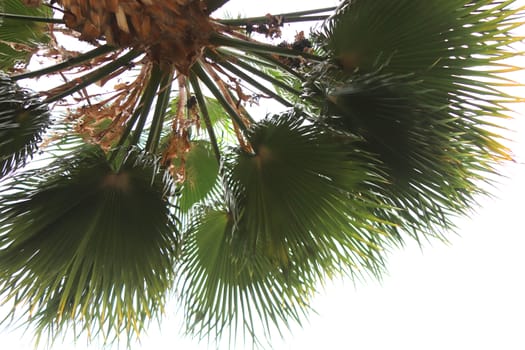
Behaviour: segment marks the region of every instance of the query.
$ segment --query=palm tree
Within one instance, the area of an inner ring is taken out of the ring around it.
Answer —
[[[22,320],[33,326],[37,337],[72,331],[108,341],[124,336],[129,340],[139,335],[151,319],[160,319],[169,293],[175,291],[182,305],[188,333],[202,337],[269,335],[284,326],[300,321],[309,313],[309,299],[323,281],[341,276],[382,275],[387,251],[409,239],[445,239],[457,216],[466,215],[497,174],[497,167],[512,156],[500,142],[500,121],[508,116],[508,104],[520,100],[501,89],[516,84],[502,75],[518,69],[505,61],[516,55],[511,46],[521,39],[513,34],[525,14],[512,0],[467,0],[344,0],[339,6],[249,18],[219,19],[212,14],[228,0],[123,0],[101,1],[73,0],[4,0],[0,21],[0,158],[3,193],[0,198],[0,292],[4,301],[13,305],[8,321]],[[278,39],[284,23],[316,21],[322,24],[309,34],[299,32],[292,43]],[[247,105],[266,99],[278,101],[286,110],[256,121]],[[23,86],[36,78],[63,77],[59,86],[37,93]],[[66,50],[61,43],[67,35],[85,42],[80,52]],[[47,59],[44,68],[27,64],[36,54]]]

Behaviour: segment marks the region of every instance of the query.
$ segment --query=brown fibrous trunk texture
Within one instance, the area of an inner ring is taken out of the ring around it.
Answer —
[[[64,7],[64,20],[67,26],[81,33],[81,39],[91,42],[98,40],[105,40],[108,44],[120,47],[132,47],[144,49],[151,59],[162,64],[174,65],[180,73],[187,74],[191,66],[209,43],[209,38],[214,29],[212,22],[208,16],[206,6],[202,0],[59,0],[58,3]]]

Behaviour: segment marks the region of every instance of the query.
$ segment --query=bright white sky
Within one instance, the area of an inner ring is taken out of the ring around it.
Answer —
[[[450,235],[451,245],[434,242],[427,244],[422,251],[414,243],[392,253],[388,260],[389,272],[380,283],[373,280],[359,282],[354,286],[350,281],[333,283],[312,302],[318,314],[311,316],[302,329],[296,328],[284,339],[271,339],[275,350],[353,349],[360,350],[481,350],[488,349],[525,350],[525,225],[523,220],[525,191],[525,104],[516,105],[517,118],[508,125],[514,132],[512,136],[516,142],[512,145],[517,163],[506,166],[502,171],[507,177],[494,192],[497,198],[483,200],[481,206],[471,218],[459,221],[459,236]],[[207,344],[184,338],[179,331],[180,319],[175,316],[177,310],[173,307],[159,329],[154,326],[134,349],[155,350],[173,349],[202,350],[210,348]],[[240,13],[251,16],[335,5],[339,1],[291,0],[231,0],[226,9],[232,15]],[[24,335],[21,330],[10,331],[2,330],[0,347],[7,349],[28,350],[33,348],[30,335]],[[90,346],[81,343],[74,345],[75,350],[99,349],[96,343]],[[73,348],[70,342],[58,343],[52,349],[63,350]],[[525,71],[514,79],[525,83]],[[525,89],[518,93],[525,98]]]

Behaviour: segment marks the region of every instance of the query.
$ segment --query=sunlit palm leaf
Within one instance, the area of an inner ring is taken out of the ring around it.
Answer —
[[[219,170],[219,166],[209,142],[203,141],[195,141],[191,143],[191,149],[186,155],[184,167],[185,171],[185,175],[179,201],[180,208],[183,212],[187,212],[194,204],[202,200],[208,195],[215,185],[217,181]]]
[[[47,105],[41,102],[40,98],[34,93],[20,87],[7,76],[0,72],[0,177],[1,177],[24,165],[28,159],[32,157],[37,148],[38,144],[41,140],[42,135],[50,122],[50,114]]]
[[[35,325],[38,335],[48,331],[52,338],[72,325],[90,335],[101,334],[104,338],[125,333],[129,337],[140,332],[151,317],[157,317],[162,312],[166,293],[172,282],[174,257],[177,246],[177,233],[167,201],[168,189],[166,179],[156,168],[154,161],[132,152],[119,169],[112,169],[100,150],[86,149],[64,157],[45,169],[29,171],[5,183],[8,192],[1,199],[2,218],[0,224],[0,291],[5,298],[15,300],[14,316],[25,306],[27,321]]]

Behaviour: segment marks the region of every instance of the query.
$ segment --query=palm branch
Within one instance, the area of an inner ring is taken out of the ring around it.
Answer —
[[[515,1],[485,0],[480,1],[344,0],[340,6],[247,18],[221,19],[211,14],[227,0],[112,1],[60,0],[56,2],[9,0],[1,15],[0,44],[24,43],[23,55],[1,51],[0,99],[2,128],[0,135],[3,193],[0,200],[0,288],[3,298],[15,302],[11,315],[22,314],[38,335],[48,333],[51,338],[69,328],[106,339],[138,336],[151,318],[159,318],[169,291],[176,290],[183,306],[188,334],[218,338],[225,333],[255,337],[259,328],[267,339],[279,326],[301,321],[309,310],[308,300],[325,280],[343,275],[355,278],[369,274],[380,277],[388,250],[410,238],[446,237],[456,216],[467,214],[503,162],[510,159],[510,151],[503,146],[497,127],[508,114],[507,103],[520,101],[501,89],[516,84],[500,75],[518,69],[504,60],[517,55],[510,46],[521,39],[512,32],[523,23],[524,8],[517,8]],[[292,42],[279,39],[283,23],[318,21],[323,26],[311,33],[298,32]],[[285,110],[261,120],[250,115],[248,106],[266,99],[276,100]],[[21,87],[33,78],[59,76],[66,81],[37,95]],[[52,39],[57,31],[87,42],[83,52],[68,51]],[[36,50],[40,55],[62,60],[36,69],[24,64]],[[49,163],[35,169],[22,169],[39,148]],[[55,111],[51,121],[47,106]]]
[[[50,116],[48,106],[42,102],[38,95],[26,89],[21,88],[7,76],[0,73],[0,123],[1,127],[0,132],[0,178],[22,166],[31,158],[36,150],[41,138],[50,121]]]

